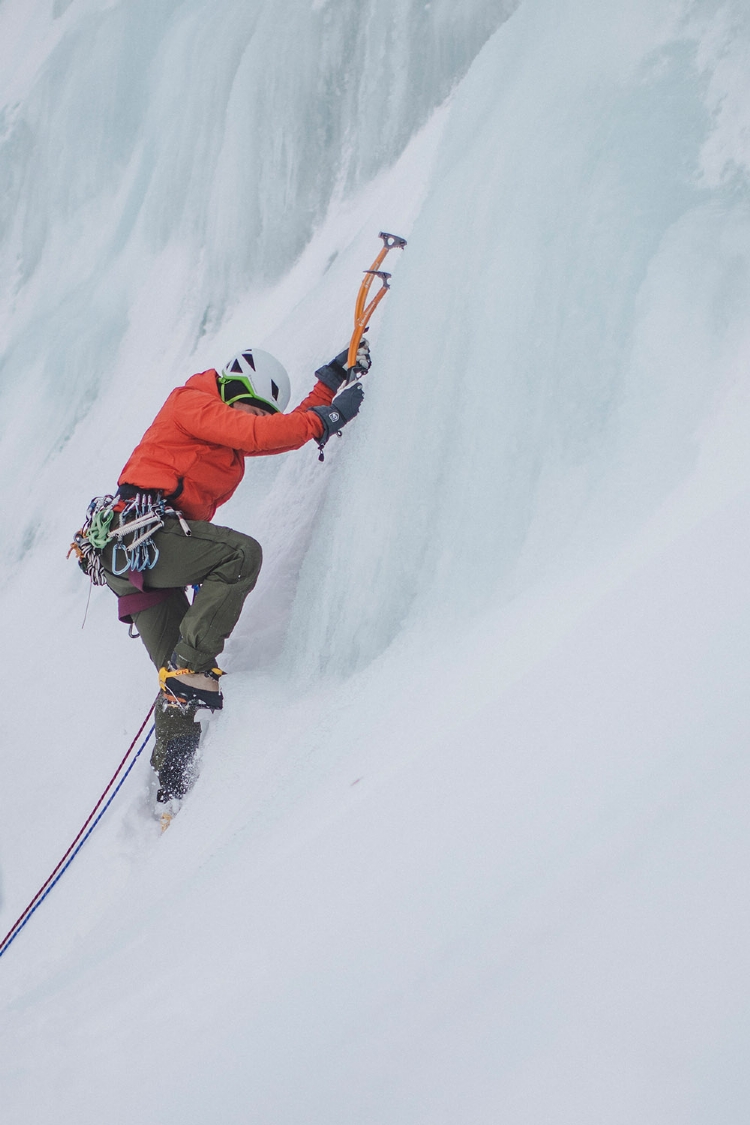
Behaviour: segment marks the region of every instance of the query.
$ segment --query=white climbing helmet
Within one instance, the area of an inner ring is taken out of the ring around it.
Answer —
[[[279,361],[265,351],[247,348],[230,359],[218,375],[218,386],[223,401],[229,405],[241,400],[266,409],[271,413],[284,412],[289,402],[291,391],[289,377],[285,369]]]

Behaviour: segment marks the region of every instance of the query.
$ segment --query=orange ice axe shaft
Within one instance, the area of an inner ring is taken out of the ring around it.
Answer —
[[[383,246],[369,269],[365,271],[365,276],[360,286],[355,307],[354,329],[351,339],[347,359],[347,368],[351,369],[355,365],[357,353],[361,339],[368,325],[370,317],[388,290],[390,274],[381,270],[380,267],[391,249],[397,248],[402,249],[407,245],[406,239],[386,232],[380,232],[379,236],[383,241]],[[368,295],[374,277],[381,278],[381,288],[367,304]]]

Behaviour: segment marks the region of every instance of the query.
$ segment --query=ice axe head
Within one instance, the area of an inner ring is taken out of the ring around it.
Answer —
[[[390,289],[389,280],[392,275],[388,272],[370,269],[363,272],[380,278],[384,289]]]
[[[380,231],[379,236],[383,241],[384,245],[387,250],[394,248],[403,248],[408,244],[404,238],[389,233]]]

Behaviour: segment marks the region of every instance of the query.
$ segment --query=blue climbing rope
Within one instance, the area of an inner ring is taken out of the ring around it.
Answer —
[[[147,724],[154,709],[153,704],[124,757],[94,808],[81,829],[63,857],[0,943],[0,958],[3,955],[69,867],[104,815],[135,765],[137,760],[148,743],[155,729],[153,723],[121,777],[120,774],[144,728]],[[109,791],[119,776],[119,780],[110,794]],[[109,797],[104,805],[100,808],[108,793]]]

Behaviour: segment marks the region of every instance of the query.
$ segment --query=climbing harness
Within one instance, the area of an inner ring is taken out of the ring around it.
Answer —
[[[90,580],[92,585],[101,586],[106,584],[101,559],[101,553],[109,538],[109,529],[114,517],[114,509],[118,497],[107,495],[100,497],[94,497],[89,504],[82,527],[75,533],[67,557],[74,553],[80,567]]]
[[[359,344],[374,311],[390,287],[389,282],[391,274],[381,270],[380,268],[390,250],[395,248],[402,249],[408,244],[404,238],[385,232],[380,232],[379,236],[384,244],[369,269],[365,271],[365,276],[360,285],[355,305],[354,330],[350,342],[346,366],[350,369],[355,366]],[[368,304],[367,299],[374,277],[381,279],[381,287]]]
[[[175,588],[144,589],[144,574],[158,562],[159,551],[152,537],[164,526],[166,517],[176,517],[186,537],[193,534],[182,513],[171,505],[159,492],[138,491],[130,486],[123,486],[118,494],[94,497],[89,505],[83,525],[73,538],[68,555],[75,554],[80,567],[89,578],[92,585],[101,586],[106,584],[106,576],[102,560],[102,551],[112,543],[111,570],[115,576],[128,579],[137,592],[118,596],[118,618],[129,626],[129,635],[135,639],[140,635],[134,630],[133,615],[168,600],[175,592]],[[118,565],[118,552],[124,556],[122,565]]]
[[[154,711],[156,700],[151,706],[136,735],[132,741],[126,753],[96,804],[80,830],[60,861],[0,943],[0,957],[4,954],[34,913],[54,887],[75,858],[116,796],[154,732],[153,723],[136,752],[132,753]]]
[[[106,582],[101,556],[105,547],[112,542],[112,572],[119,577],[152,569],[158,560],[160,552],[153,540],[154,534],[164,526],[166,516],[177,518],[185,535],[189,536],[191,531],[181,512],[174,508],[161,494],[142,491],[125,500],[119,494],[94,497],[89,505],[83,525],[74,536],[68,555],[75,553],[79,565],[94,585],[103,586]],[[122,565],[118,565],[118,552],[124,556]]]

